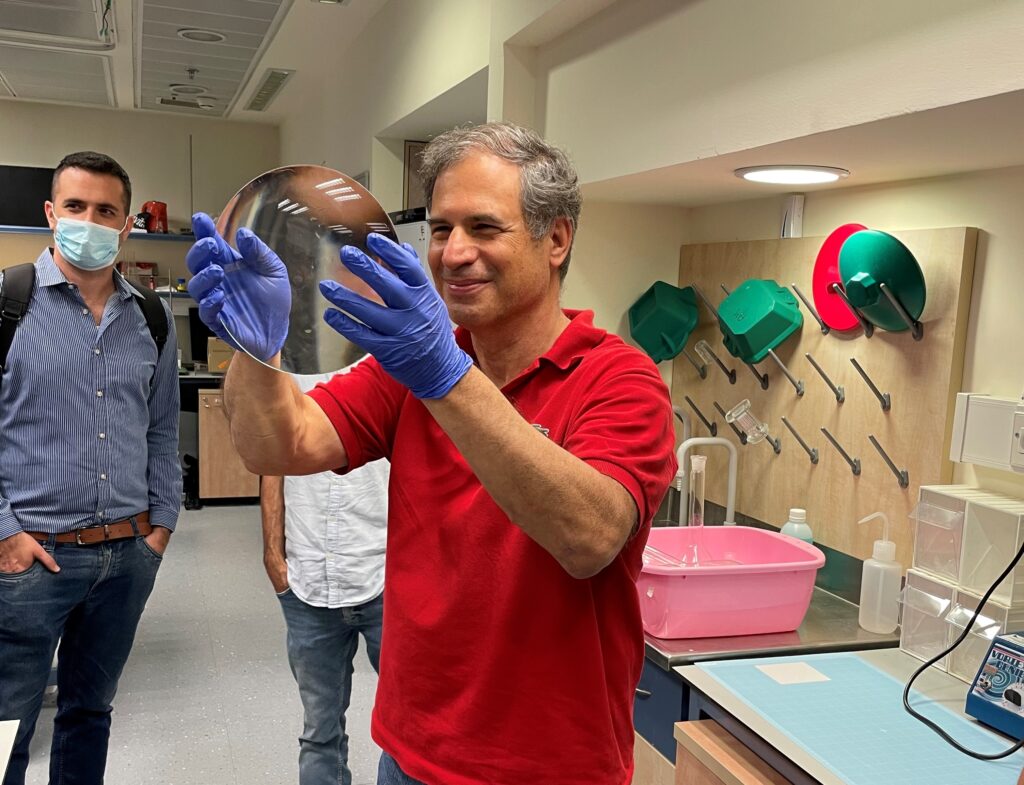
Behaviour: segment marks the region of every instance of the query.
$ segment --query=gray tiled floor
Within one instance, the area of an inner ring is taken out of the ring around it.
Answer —
[[[282,614],[263,569],[259,511],[253,506],[207,506],[198,511],[183,511],[147,608],[116,697],[106,785],[280,785],[297,782],[298,735],[301,731],[301,705],[286,659]],[[373,785],[379,751],[370,738],[368,724],[377,682],[361,641],[348,720],[353,785]],[[27,785],[46,784],[53,708],[44,708],[33,741]]]

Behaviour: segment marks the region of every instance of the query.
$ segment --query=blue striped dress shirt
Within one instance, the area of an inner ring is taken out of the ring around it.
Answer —
[[[0,383],[0,540],[23,530],[56,533],[125,518],[149,510],[151,523],[173,530],[178,517],[181,494],[181,474],[178,455],[179,394],[176,363],[177,347],[173,319],[165,303],[170,332],[160,358],[140,307],[131,298],[140,296],[115,272],[115,291],[108,301],[99,327],[79,292],[61,273],[47,248],[37,260],[34,299],[15,334]]]

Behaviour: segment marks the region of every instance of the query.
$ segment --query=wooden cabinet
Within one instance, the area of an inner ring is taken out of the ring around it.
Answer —
[[[684,722],[676,724],[674,734],[678,745],[675,772],[675,785],[787,785],[788,781],[770,767],[717,723],[711,720]]]
[[[222,390],[199,390],[198,412],[199,462],[199,496],[204,499],[255,497],[259,496],[259,475],[253,474],[246,469],[232,444],[228,422],[223,407]]]

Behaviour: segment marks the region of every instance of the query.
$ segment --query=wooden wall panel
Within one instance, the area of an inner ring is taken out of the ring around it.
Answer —
[[[735,386],[712,364],[704,381],[681,354],[673,363],[673,401],[691,414],[696,435],[708,435],[683,399],[688,394],[709,419],[717,421],[719,433],[739,446],[738,511],[777,526],[786,521],[789,507],[805,507],[817,541],[861,559],[870,556],[871,542],[880,536],[880,523],[858,528],[856,520],[879,509],[889,515],[901,563],[910,565],[913,534],[909,517],[920,485],[950,483],[953,469],[948,457],[949,437],[956,392],[960,390],[977,232],[971,227],[893,232],[912,252],[924,271],[927,289],[924,339],[914,342],[909,332],[889,333],[878,329],[869,340],[860,331],[823,335],[813,317],[801,306],[805,324],[775,351],[807,391],[801,398],[769,356],[757,366],[770,377],[770,388],[764,392],[751,372],[725,350],[717,323],[702,304],[700,323],[686,346],[692,357],[695,341],[705,338],[727,366],[737,369]],[[678,286],[697,285],[716,307],[725,297],[720,283],[733,290],[747,278],[768,278],[788,287],[795,283],[810,300],[813,264],[824,237],[682,246]],[[745,398],[750,399],[753,411],[783,443],[778,456],[766,443],[743,446],[711,404],[716,399],[726,411]],[[709,449],[707,497],[716,503],[725,504],[726,451]],[[908,469],[910,486],[904,490],[866,437],[873,433],[899,467]],[[854,356],[882,391],[892,396],[892,409],[886,412],[850,363]],[[819,430],[826,426],[851,455],[861,459],[862,473],[858,478]],[[779,419],[783,414],[821,455],[815,466]],[[805,358],[809,352],[837,385],[845,387],[846,399],[842,405]]]

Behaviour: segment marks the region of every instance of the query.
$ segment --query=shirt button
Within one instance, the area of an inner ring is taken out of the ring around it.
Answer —
[[[101,519],[105,517],[105,516],[104,512],[98,512],[97,515],[97,517]]]
[[[89,309],[87,308],[82,308],[82,311],[83,315],[88,315],[89,313]]]
[[[95,355],[99,355],[101,354],[101,350],[98,348],[94,348],[94,353]]]
[[[105,473],[101,473],[100,475],[100,479],[102,480],[106,480],[107,479],[107,475]]]
[[[106,434],[104,433],[100,433],[99,436],[100,439],[104,439],[106,438]]]
[[[96,392],[96,396],[100,398],[103,397],[103,391],[101,390],[97,390]]]

